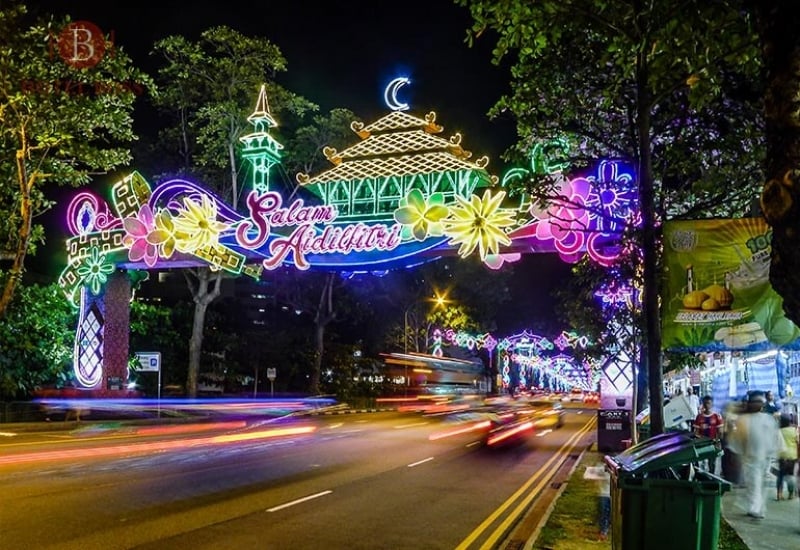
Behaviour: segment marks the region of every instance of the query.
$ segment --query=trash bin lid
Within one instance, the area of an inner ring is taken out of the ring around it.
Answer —
[[[685,432],[674,432],[657,435],[634,446],[613,457],[609,457],[616,467],[618,473],[634,474],[645,473],[696,462],[708,458],[715,457],[720,453],[713,439]]]

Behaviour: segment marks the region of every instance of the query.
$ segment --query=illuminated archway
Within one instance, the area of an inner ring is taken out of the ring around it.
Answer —
[[[280,162],[282,147],[269,133],[276,124],[262,86],[254,111],[248,118],[253,131],[241,138],[243,157],[249,161],[252,175],[245,201],[247,213],[238,212],[200,184],[175,178],[153,186],[136,171],[113,185],[111,205],[89,192],[79,192],[68,208],[68,264],[58,280],[74,305],[81,308],[81,324],[75,339],[75,371],[86,388],[106,388],[108,377],[127,377],[127,338],[104,339],[109,320],[106,313],[123,307],[122,303],[110,305],[108,300],[128,301],[123,292],[109,293],[109,282],[126,280],[120,273],[157,268],[206,266],[234,274],[260,278],[262,271],[289,265],[299,268],[380,274],[453,254],[465,257],[475,254],[494,270],[528,252],[554,252],[572,263],[585,254],[604,265],[615,257],[622,228],[637,216],[632,166],[620,161],[603,161],[569,179],[561,173],[566,164],[548,161],[544,146],[533,150],[529,169],[514,169],[499,182],[487,171],[488,157],[473,159],[458,133],[446,139],[433,111],[419,118],[399,108],[370,124],[353,123],[351,127],[360,141],[340,152],[328,147],[323,151],[333,167],[316,175],[298,174],[301,195],[287,200],[270,186],[270,170]],[[560,194],[543,209],[533,204],[527,196],[511,197],[504,185],[512,179],[543,168],[557,178]],[[549,146],[557,152],[566,144]]]

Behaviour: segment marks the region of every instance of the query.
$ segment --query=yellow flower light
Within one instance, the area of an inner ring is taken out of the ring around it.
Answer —
[[[420,190],[413,189],[404,197],[399,200],[399,207],[394,214],[394,219],[403,226],[401,237],[406,240],[412,237],[418,241],[423,241],[429,236],[441,236],[443,232],[441,220],[449,214],[449,209],[444,203],[444,195],[440,193],[433,193],[427,201]]]
[[[174,230],[175,248],[181,252],[192,253],[197,250],[209,246],[213,247],[218,245],[219,234],[228,226],[224,223],[216,220],[217,211],[216,205],[209,197],[204,195],[199,202],[187,197],[184,201],[184,208],[172,220]]]
[[[498,254],[500,245],[508,245],[511,241],[502,228],[514,226],[516,213],[515,209],[500,208],[500,204],[505,197],[505,192],[500,192],[492,198],[491,191],[487,189],[481,198],[474,194],[469,201],[456,195],[458,204],[450,208],[451,216],[443,221],[446,236],[450,237],[450,244],[460,244],[458,254],[462,257],[466,257],[478,248],[481,260],[485,261],[488,254]]]

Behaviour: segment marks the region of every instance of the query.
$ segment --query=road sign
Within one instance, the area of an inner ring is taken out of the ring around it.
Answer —
[[[276,368],[267,368],[267,377],[270,381],[274,381],[276,377]]]
[[[160,372],[161,360],[161,356],[160,352],[137,352],[136,355],[140,365],[139,372]]]

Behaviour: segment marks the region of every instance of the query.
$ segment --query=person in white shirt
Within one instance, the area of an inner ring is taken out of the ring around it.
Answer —
[[[780,435],[778,425],[774,417],[764,412],[763,408],[766,401],[763,392],[753,392],[748,396],[746,412],[738,417],[736,424],[736,428],[731,441],[731,448],[741,457],[748,507],[747,516],[759,519],[764,519],[766,506],[764,495],[765,476],[770,460],[777,457],[779,449],[778,444]]]
[[[686,396],[691,406],[692,410],[692,414],[695,415],[699,414],[700,410],[700,404],[699,397],[693,391],[691,386],[688,386],[686,392]]]

